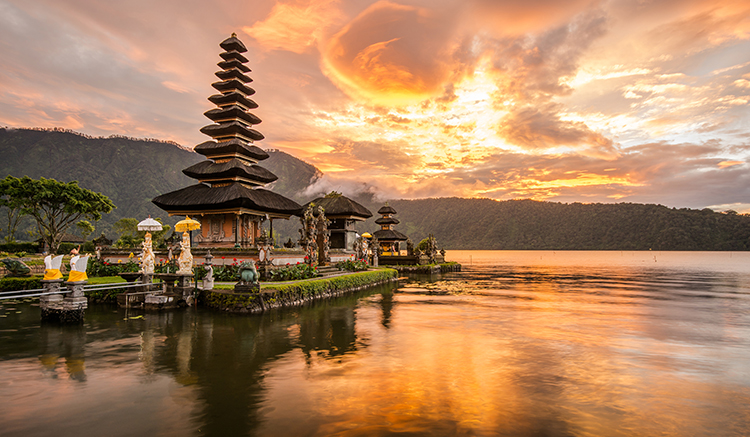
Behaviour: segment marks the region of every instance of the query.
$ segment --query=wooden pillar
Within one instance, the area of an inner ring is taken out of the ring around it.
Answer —
[[[236,248],[240,248],[240,241],[239,237],[240,231],[240,215],[236,213],[235,218],[235,227],[234,238],[235,242],[234,247]]]

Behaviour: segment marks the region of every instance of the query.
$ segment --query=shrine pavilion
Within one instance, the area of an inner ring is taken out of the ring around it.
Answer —
[[[381,225],[381,229],[373,233],[373,237],[377,239],[383,251],[383,255],[393,255],[398,256],[400,253],[400,242],[408,240],[407,236],[393,229],[393,226],[399,223],[398,219],[391,217],[397,213],[395,209],[387,204],[380,208],[377,213],[383,216],[375,220],[376,224]]]
[[[270,156],[253,143],[265,137],[252,127],[262,121],[249,111],[259,106],[248,97],[256,92],[247,85],[253,80],[245,74],[251,71],[245,64],[249,61],[242,53],[247,52],[245,45],[233,34],[229,38],[220,43],[222,61],[217,64],[222,70],[215,73],[220,80],[211,86],[220,92],[207,98],[218,107],[203,114],[214,123],[204,127],[200,131],[213,139],[195,146],[194,151],[205,156],[206,160],[185,169],[182,172],[200,183],[158,196],[151,201],[171,215],[186,215],[201,222],[201,233],[193,238],[198,247],[256,247],[256,239],[260,237],[262,222],[266,220],[285,219],[301,214],[301,206],[292,200],[261,187],[278,179],[276,175],[257,164]]]
[[[330,249],[342,249],[350,251],[354,250],[354,243],[356,239],[356,232],[354,225],[356,221],[362,221],[372,216],[372,213],[365,207],[351,199],[337,193],[331,193],[323,197],[314,199],[303,207],[306,208],[311,204],[322,207],[326,218],[330,221],[328,228],[330,234],[329,239]]]

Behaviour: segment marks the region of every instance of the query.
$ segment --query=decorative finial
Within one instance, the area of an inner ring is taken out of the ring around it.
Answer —
[[[232,38],[236,38],[237,36],[235,32],[234,31],[231,35]]]

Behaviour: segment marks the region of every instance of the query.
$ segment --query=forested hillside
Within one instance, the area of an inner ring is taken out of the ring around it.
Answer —
[[[750,216],[746,214],[719,213],[708,210],[673,209],[658,205],[630,204],[566,204],[525,200],[500,202],[488,199],[434,198],[414,200],[393,200],[389,203],[399,212],[395,217],[402,222],[395,228],[409,236],[416,243],[432,232],[441,246],[450,249],[652,250],[750,250]],[[110,227],[118,219],[126,217],[142,219],[149,215],[167,219],[167,214],[150,202],[157,195],[197,183],[181,173],[183,169],[205,158],[169,142],[123,138],[91,138],[71,132],[13,129],[0,129],[0,178],[8,175],[52,178],[65,182],[77,180],[80,186],[106,194],[118,208],[99,222],[94,236],[104,231],[113,238]],[[303,192],[322,175],[318,169],[284,152],[269,150],[270,158],[260,164],[280,178],[267,187],[302,204],[312,200]],[[384,204],[373,199],[372,193],[352,197],[373,212],[373,217],[356,225],[358,230],[372,232],[380,228],[373,221],[379,217],[375,212]],[[280,241],[298,238],[299,219],[277,220],[274,225]],[[17,239],[27,239],[22,226]],[[32,227],[29,221],[24,229]]]
[[[150,200],[159,195],[197,183],[197,181],[184,175],[182,170],[206,158],[174,143],[119,137],[104,138],[89,137],[70,131],[11,129],[0,129],[0,179],[10,174],[17,177],[28,176],[35,179],[43,177],[65,182],[77,180],[80,186],[107,195],[117,207],[112,213],[104,216],[97,226],[94,236],[104,232],[112,236],[111,225],[121,218],[132,217],[140,220],[150,215],[163,218],[168,224],[181,218],[168,218],[167,213],[154,205]],[[270,157],[261,164],[278,176],[279,180],[269,188],[300,201],[299,194],[321,174],[316,168],[281,151],[269,151]],[[26,220],[16,238],[20,240],[28,239],[24,231],[32,228],[30,220]],[[4,223],[0,213],[0,227]],[[0,229],[0,239],[4,236]]]
[[[534,249],[569,250],[750,250],[750,214],[720,213],[711,210],[675,209],[659,205],[623,203],[617,204],[567,204],[526,200],[500,202],[486,199],[436,198],[438,199],[400,200],[389,202],[398,212],[396,217],[402,221],[396,228],[416,241],[433,232],[441,246],[453,249],[488,249],[527,250]]]

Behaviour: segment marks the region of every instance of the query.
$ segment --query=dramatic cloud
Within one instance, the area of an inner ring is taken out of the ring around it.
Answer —
[[[453,0],[263,0],[240,4],[226,0],[203,3],[73,0],[0,0],[0,124],[15,127],[65,127],[93,135],[117,134],[173,140],[190,147],[205,140],[199,129],[210,122],[201,115],[208,108],[221,41],[235,31],[248,47],[261,133],[267,137],[259,146],[282,149],[312,163],[326,173],[307,194],[333,190],[385,198],[439,196],[546,199],[564,201],[626,201],[746,211],[750,201],[750,110],[750,5],[740,0],[571,1]]]

